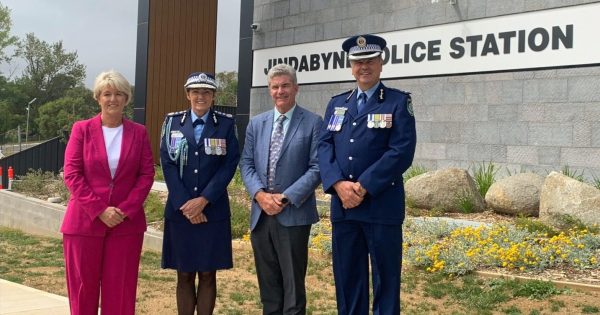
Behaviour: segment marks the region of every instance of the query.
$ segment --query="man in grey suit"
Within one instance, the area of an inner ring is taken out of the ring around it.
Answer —
[[[247,128],[244,148],[240,163],[242,178],[248,192],[253,199],[250,222],[251,238],[264,314],[306,314],[306,305],[305,278],[308,258],[308,243],[311,225],[319,220],[316,207],[315,190],[320,182],[317,154],[318,136],[322,121],[321,117],[297,105],[295,99],[299,89],[294,68],[285,64],[278,64],[268,71],[268,87],[275,108],[252,118]]]

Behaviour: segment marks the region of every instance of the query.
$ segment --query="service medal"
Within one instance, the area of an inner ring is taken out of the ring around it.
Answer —
[[[374,114],[374,124],[375,124],[374,128],[381,128],[382,115],[380,114]]]
[[[385,114],[385,128],[391,128],[392,126],[392,114]]]
[[[386,123],[384,119],[385,115],[386,114],[381,114],[380,117],[379,124],[379,128],[384,128],[386,127]]]

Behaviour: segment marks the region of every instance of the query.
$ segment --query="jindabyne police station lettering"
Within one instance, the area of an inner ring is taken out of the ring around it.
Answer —
[[[537,28],[528,33],[524,30],[501,32],[497,34],[474,35],[463,37],[455,37],[449,41],[450,48],[449,57],[457,59],[467,56],[474,57],[491,55],[508,54],[516,52],[522,53],[527,50],[538,52],[547,49],[573,48],[573,24],[562,27],[554,25],[551,30]],[[443,40],[438,39],[425,42],[406,43],[400,46],[396,44],[391,44],[391,53],[389,47],[384,48],[383,60],[385,64],[393,64],[442,60],[440,49]],[[298,72],[334,69],[351,67],[344,51],[337,51],[325,53],[269,59],[268,66],[263,69],[265,75],[272,66],[281,63],[286,63],[294,67]]]
[[[386,65],[382,74],[382,79],[436,75],[543,68],[600,64],[600,47],[596,39],[597,18],[600,14],[600,3],[591,4],[471,21],[393,32],[377,34],[386,39],[388,46],[382,56]],[[266,86],[266,74],[271,67],[279,63],[286,63],[296,68],[299,83],[308,83],[352,81],[349,62],[345,53],[341,49],[341,43],[344,39],[326,41],[267,49],[254,50],[253,77],[253,87]]]

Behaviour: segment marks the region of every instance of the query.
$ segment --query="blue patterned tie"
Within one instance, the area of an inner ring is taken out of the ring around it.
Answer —
[[[358,114],[360,114],[364,111],[366,106],[365,106],[367,101],[367,97],[366,93],[361,93],[358,97],[357,108]]]
[[[280,115],[275,123],[275,130],[272,136],[271,141],[269,155],[268,183],[268,189],[271,190],[274,188],[273,185],[275,180],[276,166],[282,146],[283,138],[283,123],[286,118],[286,115]]]

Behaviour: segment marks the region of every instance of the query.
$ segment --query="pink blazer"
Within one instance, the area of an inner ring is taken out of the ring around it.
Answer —
[[[122,234],[139,233],[146,230],[146,222],[143,205],[152,185],[154,177],[154,165],[152,152],[147,132],[144,126],[125,119],[123,121],[123,135],[120,157],[114,179],[111,178],[102,130],[100,114],[90,119],[76,122],[73,127],[65,152],[64,173],[65,184],[71,193],[66,212],[61,228],[61,233],[92,236],[104,236],[108,231],[112,234]],[[122,210],[127,216],[124,222],[112,228],[108,228],[98,217],[108,206],[114,206]]]

